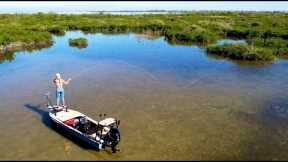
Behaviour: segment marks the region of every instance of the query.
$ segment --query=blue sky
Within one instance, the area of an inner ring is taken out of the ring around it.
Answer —
[[[124,10],[238,10],[261,11],[288,11],[288,2],[282,1],[232,1],[165,1],[128,1],[93,1],[54,1],[47,2],[40,1],[0,1],[0,12],[46,12],[55,11],[53,12],[62,11],[66,11],[70,12],[77,11],[82,11],[117,10],[115,11]]]

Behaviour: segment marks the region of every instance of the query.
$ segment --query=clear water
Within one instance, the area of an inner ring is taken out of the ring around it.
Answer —
[[[17,52],[11,61],[5,61],[0,64],[0,77],[1,83],[0,96],[0,160],[7,160],[278,160],[287,160],[288,138],[287,120],[288,72],[288,62],[284,60],[279,60],[272,64],[266,65],[249,65],[207,56],[205,49],[195,46],[172,45],[166,42],[163,37],[149,39],[143,35],[129,34],[108,35],[100,34],[91,34],[85,35],[80,32],[67,32],[65,36],[60,37],[54,36],[54,45],[50,48],[32,52]],[[121,120],[120,130],[122,139],[119,145],[120,152],[112,154],[110,148],[99,152],[84,147],[51,128],[45,107],[46,101],[43,94],[49,91],[53,94],[55,89],[51,81],[56,72],[61,72],[64,79],[72,78],[71,83],[65,87],[66,99],[70,107],[83,113],[97,120],[100,113],[106,113]],[[89,43],[87,48],[81,49],[68,46],[68,38],[87,37]]]
[[[237,43],[243,44],[247,44],[248,43],[244,40],[236,40],[226,39],[222,39],[224,40],[219,40],[215,43],[222,45],[226,43],[226,44]]]

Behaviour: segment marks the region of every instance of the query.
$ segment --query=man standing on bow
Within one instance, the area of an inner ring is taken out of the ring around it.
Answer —
[[[64,93],[64,89],[63,85],[66,84],[64,85],[70,84],[68,83],[72,80],[71,79],[70,77],[66,82],[63,78],[62,80],[60,73],[56,73],[56,77],[53,80],[53,82],[56,86],[56,92],[57,106],[60,106],[60,98],[62,101],[62,106],[65,107],[66,107],[65,104]]]

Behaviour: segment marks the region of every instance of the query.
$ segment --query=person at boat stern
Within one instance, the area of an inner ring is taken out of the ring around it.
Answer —
[[[71,80],[71,78],[69,78],[66,82],[63,78],[62,80],[60,73],[56,73],[56,77],[53,80],[53,82],[56,86],[56,92],[57,106],[60,106],[60,98],[62,102],[62,105],[64,108],[65,104],[64,91],[64,87],[62,86],[69,84],[69,83]]]

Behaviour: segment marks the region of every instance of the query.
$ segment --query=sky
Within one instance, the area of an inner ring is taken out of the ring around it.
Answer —
[[[134,10],[189,10],[193,11],[202,10],[216,10],[247,11],[288,11],[288,1],[165,1],[102,1],[43,1],[0,1],[0,12],[66,12],[89,11],[105,11]]]

